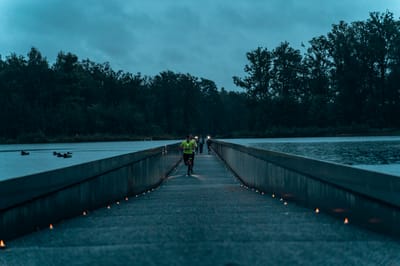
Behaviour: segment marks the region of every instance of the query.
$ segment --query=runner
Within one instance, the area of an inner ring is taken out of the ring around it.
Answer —
[[[183,151],[183,158],[184,164],[188,166],[187,175],[191,175],[193,172],[193,161],[195,145],[195,142],[193,142],[190,135],[187,135],[185,140],[181,143],[180,147]]]

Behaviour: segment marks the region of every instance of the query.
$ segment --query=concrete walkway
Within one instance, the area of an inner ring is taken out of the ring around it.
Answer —
[[[7,248],[0,251],[0,265],[174,265],[400,265],[400,242],[353,226],[321,213],[317,214],[309,209],[265,195],[241,187],[239,183],[214,155],[197,155],[195,164],[194,176],[184,176],[186,170],[182,164],[161,187],[150,193],[116,203],[110,206],[55,225],[53,230],[45,229],[7,243]]]

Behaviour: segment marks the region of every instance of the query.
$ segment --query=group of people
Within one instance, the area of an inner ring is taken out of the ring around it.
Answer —
[[[203,153],[203,147],[205,143],[205,140],[203,136],[198,137],[194,137],[191,135],[187,135],[185,140],[183,141],[182,142],[180,146],[183,152],[183,160],[185,165],[188,165],[189,160],[191,160],[191,173],[187,173],[189,174],[193,174],[194,158],[196,153]],[[210,151],[211,140],[209,136],[208,135],[206,144],[207,142],[208,154]]]

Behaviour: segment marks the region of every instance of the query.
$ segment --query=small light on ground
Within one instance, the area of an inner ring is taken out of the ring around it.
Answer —
[[[87,212],[85,211],[83,211],[82,215],[85,216],[87,215]]]
[[[53,230],[53,225],[51,223],[49,226],[50,231],[51,230]]]
[[[6,247],[5,242],[2,240],[0,240],[0,247],[1,249],[5,249]]]
[[[349,219],[347,218],[348,217],[344,218],[344,224],[348,224],[349,223]]]
[[[320,212],[319,208],[315,208],[315,213],[319,213]]]

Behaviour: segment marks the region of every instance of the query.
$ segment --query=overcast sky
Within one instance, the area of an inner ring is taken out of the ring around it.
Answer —
[[[384,12],[389,9],[397,20],[400,15],[400,0],[139,0],[0,0],[0,53],[3,59],[12,53],[25,56],[35,46],[52,65],[59,51],[70,52],[78,56],[80,60],[88,58],[97,63],[110,62],[113,69],[153,76],[165,70],[188,74],[214,80],[219,88],[224,87],[228,90],[237,90],[232,81],[232,76],[245,76],[243,69],[247,62],[246,53],[260,47],[265,47],[271,50],[284,41],[288,41],[293,48],[300,49],[302,41],[306,46],[311,38],[327,34],[333,25],[342,20],[349,22],[368,19],[369,13],[375,11]]]

